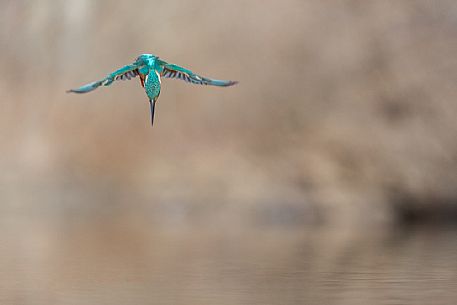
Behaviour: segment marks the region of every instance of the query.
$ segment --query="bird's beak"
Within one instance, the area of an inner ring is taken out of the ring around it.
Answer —
[[[151,126],[153,126],[154,121],[155,105],[155,100],[149,100],[150,105],[151,119]]]

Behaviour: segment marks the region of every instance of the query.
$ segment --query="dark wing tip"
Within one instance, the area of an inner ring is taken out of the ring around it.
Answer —
[[[65,93],[75,93],[79,94],[84,93],[86,92],[75,89],[70,89],[65,91],[67,92]]]
[[[227,87],[232,86],[238,84],[238,81],[215,81],[219,83],[212,83],[215,85],[223,87]]]

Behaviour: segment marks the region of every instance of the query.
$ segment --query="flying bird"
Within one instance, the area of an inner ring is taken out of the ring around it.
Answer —
[[[151,119],[151,123],[153,126],[154,120],[155,105],[161,92],[161,78],[173,78],[183,80],[192,84],[207,85],[226,87],[237,84],[237,81],[221,80],[217,80],[208,78],[198,75],[187,69],[174,64],[168,63],[156,56],[151,54],[142,54],[131,64],[123,67],[108,75],[104,79],[93,82],[75,89],[68,90],[67,92],[80,93],[86,93],[92,91],[101,86],[110,86],[114,81],[121,80],[129,80],[138,76],[149,100]]]

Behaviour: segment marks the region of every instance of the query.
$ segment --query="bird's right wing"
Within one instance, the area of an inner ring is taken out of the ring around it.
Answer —
[[[101,80],[90,83],[75,89],[71,89],[66,92],[81,93],[86,93],[94,90],[100,86],[110,86],[113,81],[118,80],[129,80],[139,75],[139,69],[142,67],[136,63],[125,66],[108,75],[108,76]]]
[[[189,82],[193,84],[206,85],[210,85],[214,86],[225,87],[234,85],[238,83],[237,81],[224,80],[220,80],[212,79],[198,75],[191,71],[187,69],[174,64],[170,64],[162,60],[160,60],[161,65],[163,66],[163,70],[161,76],[165,78],[172,78],[184,80],[185,82]]]

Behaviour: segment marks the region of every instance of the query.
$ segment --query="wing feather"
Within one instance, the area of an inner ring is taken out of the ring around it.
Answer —
[[[121,74],[116,75],[114,79],[117,80],[129,80],[133,78],[134,78],[139,75],[139,73],[138,69],[134,69],[136,70],[127,71]]]
[[[239,82],[234,81],[224,80],[217,80],[204,77],[196,74],[189,70],[182,67],[176,65],[163,62],[163,70],[161,76],[165,78],[173,78],[182,80],[189,83],[201,85],[209,85],[225,87],[234,85]]]
[[[80,93],[86,93],[94,90],[100,86],[110,86],[113,81],[120,80],[129,80],[139,75],[139,70],[141,67],[139,64],[135,63],[134,64],[128,65],[122,68],[117,70],[101,80],[93,82],[75,89],[68,90],[67,92]]]

